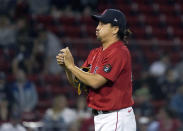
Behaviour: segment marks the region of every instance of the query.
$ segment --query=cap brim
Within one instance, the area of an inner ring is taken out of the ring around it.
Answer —
[[[100,22],[99,21],[104,23],[108,23],[105,19],[103,15],[91,15],[92,19],[96,21],[96,22]]]
[[[101,16],[99,15],[91,15],[92,19],[98,22],[99,21],[101,20]]]

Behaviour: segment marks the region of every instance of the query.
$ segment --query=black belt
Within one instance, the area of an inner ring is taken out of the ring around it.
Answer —
[[[94,115],[105,114],[113,112],[114,111],[105,111],[92,109],[93,116]]]

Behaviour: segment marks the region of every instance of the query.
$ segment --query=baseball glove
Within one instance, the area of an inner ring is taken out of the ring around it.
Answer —
[[[75,76],[74,82],[74,86],[77,90],[78,91],[78,95],[81,95],[82,91],[83,92],[87,94],[88,94],[88,86],[83,83],[76,77]],[[89,72],[90,70],[90,68],[82,67],[81,68],[82,70],[86,72]]]

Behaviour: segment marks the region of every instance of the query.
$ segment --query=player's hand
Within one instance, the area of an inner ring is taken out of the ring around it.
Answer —
[[[56,56],[57,62],[60,66],[65,67],[64,60],[64,53],[60,52],[62,53],[60,53]]]
[[[68,47],[66,47],[66,48],[61,50],[64,54],[64,61],[65,65],[68,69],[74,66],[74,60],[72,55]]]

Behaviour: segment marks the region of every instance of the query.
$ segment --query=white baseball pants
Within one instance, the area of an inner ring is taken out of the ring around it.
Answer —
[[[116,111],[110,113],[102,114],[101,114],[94,116],[95,131],[136,131],[136,122],[134,112],[132,107],[127,107],[129,108],[126,108]]]

